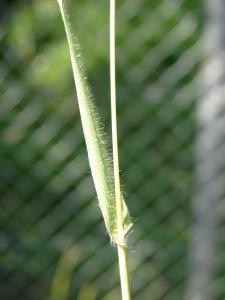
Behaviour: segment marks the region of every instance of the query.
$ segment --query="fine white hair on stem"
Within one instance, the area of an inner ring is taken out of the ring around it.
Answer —
[[[86,143],[90,167],[99,203],[110,239],[114,244],[121,244],[121,234],[123,237],[123,247],[126,247],[126,236],[132,225],[128,210],[121,194],[120,195],[122,205],[121,208],[121,226],[118,228],[116,201],[113,168],[113,159],[112,154],[107,145],[107,139],[102,126],[89,88],[87,82],[87,77],[85,73],[82,57],[78,41],[73,29],[69,13],[68,0],[58,0],[61,13],[66,32],[70,53],[71,60],[77,95],[83,130]]]

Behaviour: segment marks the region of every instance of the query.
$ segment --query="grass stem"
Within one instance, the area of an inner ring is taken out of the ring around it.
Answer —
[[[127,257],[127,249],[125,243],[125,237],[123,227],[122,202],[120,186],[119,164],[118,149],[117,124],[116,86],[116,47],[115,38],[116,26],[115,22],[116,16],[116,0],[110,0],[110,81],[111,103],[111,110],[112,132],[112,137],[113,159],[114,180],[117,218],[118,238],[119,243],[117,243],[120,274],[121,289],[122,295],[123,300],[130,300],[130,292],[128,276]]]
[[[121,287],[123,300],[130,300],[130,296],[128,276],[126,237],[132,225],[127,207],[121,194],[120,185],[118,148],[117,127],[116,100],[116,62],[115,39],[115,11],[116,5],[115,0],[110,0],[110,71],[111,93],[112,129],[112,137],[113,157],[108,153],[104,136],[100,123],[98,114],[88,86],[87,79],[83,69],[83,64],[78,42],[73,27],[70,12],[69,0],[58,0],[59,5],[66,32],[70,52],[72,67],[76,88],[79,107],[81,118],[87,149],[90,166],[100,206],[108,232],[112,242],[118,246],[118,253]]]

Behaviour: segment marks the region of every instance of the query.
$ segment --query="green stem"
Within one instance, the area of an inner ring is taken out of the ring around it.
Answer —
[[[122,202],[120,186],[119,164],[118,149],[117,124],[116,93],[116,67],[115,32],[115,15],[116,5],[115,0],[110,0],[110,79],[111,89],[110,87],[111,95],[111,109],[112,131],[112,136],[113,158],[114,181],[115,189],[116,206],[117,218],[118,238],[118,242],[117,246],[118,250],[119,268],[120,272],[120,277],[122,296],[123,300],[130,300],[130,292],[128,276],[127,257],[127,249],[125,245],[125,237],[123,227]]]
[[[112,120],[112,133],[113,155],[113,167],[111,164],[111,155],[108,155],[107,149],[99,122],[99,118],[92,100],[88,86],[86,77],[83,71],[83,65],[80,56],[79,48],[70,17],[70,8],[68,4],[69,0],[58,0],[59,5],[67,36],[76,88],[81,118],[87,149],[90,165],[99,202],[108,232],[112,241],[117,245],[119,262],[121,284],[122,296],[122,300],[130,300],[129,286],[127,264],[126,235],[132,225],[128,210],[121,194],[120,187],[118,148],[117,127],[116,104],[116,84],[115,67],[116,63],[115,54],[115,0],[110,1],[110,65]]]

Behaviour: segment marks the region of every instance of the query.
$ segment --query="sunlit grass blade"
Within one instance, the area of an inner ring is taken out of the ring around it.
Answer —
[[[124,236],[122,240],[125,244],[125,238],[132,224],[130,220],[129,213],[122,197],[121,218],[122,226],[118,229],[117,214],[114,183],[113,167],[112,163],[113,159],[111,153],[108,149],[105,136],[103,132],[95,106],[88,86],[78,42],[74,31],[72,27],[72,23],[70,19],[68,1],[66,0],[58,0],[59,5],[66,32],[70,53],[77,95],[82,123],[87,149],[90,167],[96,190],[99,203],[109,236],[114,243],[119,244],[122,238],[118,238],[118,234]]]

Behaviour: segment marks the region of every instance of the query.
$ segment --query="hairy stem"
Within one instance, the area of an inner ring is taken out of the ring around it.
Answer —
[[[119,231],[121,231],[125,241],[125,237],[132,225],[127,207],[122,197],[119,216],[120,216],[120,230],[118,230],[117,215],[117,208],[115,200],[114,177],[113,170],[112,155],[108,148],[106,138],[101,125],[100,118],[95,105],[87,83],[87,77],[84,70],[84,66],[80,49],[72,23],[71,16],[70,17],[71,8],[68,0],[58,0],[59,5],[66,32],[69,48],[76,89],[82,125],[88,153],[89,162],[100,206],[109,236],[114,244],[118,244]]]
[[[100,206],[108,232],[112,242],[117,245],[120,271],[122,295],[123,300],[130,300],[127,264],[126,236],[132,225],[127,207],[121,194],[120,186],[117,129],[116,104],[116,87],[115,64],[115,1],[110,1],[110,71],[111,87],[112,131],[113,158],[111,152],[107,151],[107,147],[104,134],[101,127],[95,105],[88,87],[87,79],[83,69],[83,64],[78,42],[72,24],[70,13],[70,8],[67,0],[58,0],[61,13],[66,32],[70,53],[80,113],[87,149],[90,166]]]

